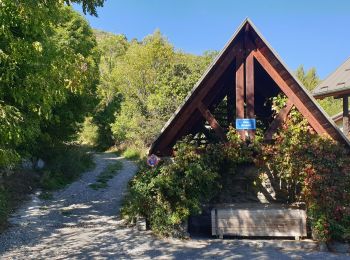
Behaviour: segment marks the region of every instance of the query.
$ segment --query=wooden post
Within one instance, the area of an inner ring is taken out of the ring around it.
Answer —
[[[234,96],[235,98],[234,90],[233,88],[229,88],[227,94],[227,114],[228,124],[226,125],[231,126],[229,125],[235,126],[234,121],[234,109],[235,103]]]
[[[243,49],[242,45],[240,45],[239,52],[236,57],[236,119],[243,119],[244,117],[244,64],[243,53]],[[239,130],[238,132],[243,140],[245,140],[245,131],[243,130]]]
[[[252,53],[250,53],[246,59],[245,69],[246,83],[246,108],[247,118],[251,119],[255,118],[254,99],[254,57]],[[250,138],[254,140],[255,134],[255,130],[249,130],[248,133]]]
[[[343,99],[343,131],[346,137],[349,133],[349,106],[348,97],[350,96],[344,96]]]

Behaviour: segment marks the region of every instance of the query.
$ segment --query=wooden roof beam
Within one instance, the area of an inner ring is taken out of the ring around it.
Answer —
[[[254,56],[256,59],[270,76],[276,83],[284,93],[296,107],[303,116],[308,119],[308,121],[310,124],[318,134],[322,134],[329,133],[324,128],[318,121],[305,105],[296,95],[291,89],[289,85],[286,83],[275,69],[262,53],[261,53],[259,49],[258,48],[256,52],[254,52]]]
[[[227,140],[225,133],[225,132],[221,126],[219,124],[215,118],[211,113],[207,107],[201,102],[198,106],[198,109],[206,120],[207,120],[212,129],[214,130],[216,135],[218,136],[221,141],[226,142]]]

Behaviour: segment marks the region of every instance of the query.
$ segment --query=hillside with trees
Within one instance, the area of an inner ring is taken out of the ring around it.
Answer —
[[[100,72],[101,76],[97,91],[100,100],[93,116],[86,119],[81,136],[83,142],[100,146],[105,148],[115,144],[134,148],[145,151],[159,132],[161,128],[182,102],[212,60],[216,56],[216,52],[208,52],[200,56],[189,54],[179,51],[158,30],[140,41],[134,39],[129,41],[124,35],[115,35],[99,31],[95,31],[101,56]]]

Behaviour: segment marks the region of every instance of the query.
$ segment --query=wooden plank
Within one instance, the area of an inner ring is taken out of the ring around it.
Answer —
[[[265,57],[258,49],[254,54],[254,56],[261,65],[270,76],[276,83],[284,93],[291,101],[296,107],[303,116],[307,119],[310,124],[318,134],[328,134],[326,130],[324,128],[314,116],[312,113],[299,98],[293,91],[287,83],[283,80],[279,74]]]
[[[212,219],[212,235],[253,236],[271,236],[294,237],[303,237],[307,235],[306,230],[306,213],[304,210],[296,209],[278,209],[274,208],[258,209],[251,208],[251,209],[214,208],[211,213]]]
[[[206,120],[207,120],[210,126],[212,127],[219,139],[225,142],[227,141],[226,136],[224,131],[215,118],[211,113],[207,107],[202,103],[201,102],[198,106],[198,109]]]
[[[239,51],[236,57],[236,119],[242,119],[245,117],[244,108],[244,66],[243,51],[243,47],[241,43]],[[245,131],[243,130],[239,130],[238,132],[243,140],[245,139]]]
[[[348,96],[344,96],[343,99],[343,131],[346,136],[348,136],[349,132],[349,105]]]
[[[274,134],[286,119],[290,111],[293,106],[293,103],[288,99],[287,99],[285,107],[281,109],[279,113],[270,125],[266,132],[265,131],[264,140],[268,141],[272,140]]]

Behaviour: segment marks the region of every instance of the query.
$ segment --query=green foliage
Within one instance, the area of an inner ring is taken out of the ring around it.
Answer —
[[[115,97],[120,105],[115,115],[106,117],[114,121],[110,124],[115,144],[121,144],[134,145],[141,149],[148,147],[158,133],[161,127],[184,99],[188,92],[196,82],[214,55],[209,53],[202,57],[182,53],[174,50],[174,48],[160,32],[156,31],[155,33],[147,37],[140,42],[135,41],[127,42],[124,36],[112,36],[101,34],[100,47],[105,58],[102,57],[102,71],[103,75],[99,89],[105,105]]]
[[[128,147],[122,154],[123,157],[130,160],[136,160],[140,159],[141,156],[140,151],[135,148]]]
[[[96,91],[97,93],[98,103],[93,112],[91,120],[87,118],[81,132],[83,134],[92,134],[94,140],[88,140],[87,136],[80,136],[81,140],[94,144],[98,148],[104,150],[115,144],[115,141],[111,129],[111,125],[116,119],[115,114],[119,111],[122,100],[122,95],[119,88],[117,87],[120,80],[118,77],[114,76],[112,72],[114,71],[120,59],[125,53],[129,45],[129,43],[124,35],[115,35],[95,30],[94,33],[96,36],[98,43],[98,48],[101,58],[101,62],[99,67],[100,73],[100,81]],[[90,131],[97,126],[97,128],[94,134]]]
[[[297,77],[310,92],[321,82],[318,76],[315,68],[312,68],[305,72],[303,65],[299,66],[296,72]],[[332,97],[328,97],[321,100],[317,100],[325,111],[329,114],[328,115],[332,116],[336,114],[341,111],[342,107],[342,105],[341,100],[337,99],[335,99]]]
[[[91,29],[85,19],[75,12],[71,8],[65,7],[63,1],[15,1],[5,0],[0,2],[0,136],[0,168],[9,167],[18,160],[21,155],[40,155],[43,151],[43,147],[51,143],[59,143],[74,138],[79,126],[88,112],[94,107],[95,89],[98,82],[99,73],[98,69],[99,55],[95,48],[97,43]],[[93,1],[80,1],[88,12],[93,11]],[[96,2],[97,6],[103,2]]]
[[[79,178],[82,173],[94,166],[91,153],[87,153],[87,150],[79,146],[71,145],[57,145],[59,146],[48,148],[49,150],[47,154],[43,158],[48,165],[41,173],[40,183],[41,187],[47,190],[53,190],[61,188]]]
[[[304,68],[301,64],[297,69],[296,74],[297,78],[301,81],[306,88],[311,92],[320,82],[320,80],[316,72],[316,68],[312,68],[305,72]]]
[[[306,201],[307,211],[314,233],[319,240],[342,240],[348,241],[350,237],[350,165],[349,152],[345,147],[325,136],[317,135],[300,113],[294,107],[282,126],[275,135],[272,143],[261,142],[261,137],[254,140],[242,141],[233,127],[228,130],[228,143],[217,143],[204,146],[196,146],[189,136],[175,146],[175,156],[173,162],[166,161],[156,168],[143,167],[130,184],[130,191],[122,211],[123,217],[131,221],[140,216],[146,217],[155,232],[162,235],[171,235],[190,214],[196,214],[200,212],[202,203],[214,197],[213,190],[219,191],[220,183],[225,184],[225,172],[236,173],[239,167],[246,165],[256,165],[260,172],[269,172],[273,179],[280,183],[283,199],[289,203]],[[286,98],[281,95],[273,99],[272,106],[276,114],[285,104]]]
[[[123,168],[123,164],[120,160],[115,163],[107,166],[105,170],[101,172],[97,178],[96,183],[91,184],[89,185],[92,189],[97,190],[101,188],[105,188],[108,186],[107,182],[111,179]]]
[[[122,210],[122,214],[124,218],[130,221],[134,221],[138,216],[145,216],[149,221],[152,229],[157,233],[165,236],[172,235],[176,229],[178,229],[182,222],[188,218],[190,214],[198,214],[201,210],[201,203],[209,200],[216,193],[218,186],[218,165],[212,162],[209,162],[206,153],[197,154],[197,147],[192,144],[188,144],[186,140],[176,145],[176,154],[174,158],[174,162],[165,162],[160,166],[152,169],[144,165],[130,183],[130,189]]]
[[[321,136],[317,135],[298,111],[293,108],[287,119],[274,137],[274,142],[271,144],[266,144],[262,145],[259,165],[262,168],[268,169],[273,176],[281,180],[283,187],[287,194],[289,202],[300,201],[306,202],[308,215],[317,238],[321,240],[348,240],[350,236],[349,230],[350,208],[350,165],[349,152],[345,147],[326,136]],[[284,98],[280,96],[275,99],[275,104],[283,104]]]
[[[320,104],[325,110],[328,114],[328,115],[332,116],[342,111],[342,103],[341,99],[336,99],[332,97],[327,97],[321,100],[318,100],[318,101]]]
[[[99,138],[98,131],[99,130],[97,125],[95,123],[94,125],[93,118],[91,117],[87,117],[84,122],[82,126],[81,131],[79,134],[78,140],[80,143],[92,146],[97,146]]]
[[[105,0],[64,0],[67,5],[69,5],[72,3],[74,3],[81,4],[83,9],[84,14],[89,13],[90,15],[97,16],[97,12],[96,8],[99,7],[103,7]]]
[[[175,51],[173,47],[162,34],[158,31],[139,42],[135,40],[130,41],[123,35],[117,35],[95,30],[95,34],[97,38],[99,52],[101,56],[100,70],[101,76],[97,91],[99,103],[92,115],[92,124],[98,127],[98,139],[97,144],[99,148],[105,149],[113,145],[136,146],[138,150],[144,150],[153,140],[158,133],[161,127],[184,99],[188,92],[194,85],[216,53],[208,52],[201,56],[197,56]]]

